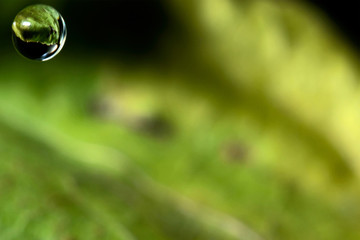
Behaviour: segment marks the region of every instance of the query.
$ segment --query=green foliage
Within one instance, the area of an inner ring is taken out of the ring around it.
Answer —
[[[66,51],[50,62],[40,64],[19,59],[15,53],[3,56],[0,61],[0,240],[19,239],[222,239],[360,239],[359,176],[360,151],[357,147],[360,130],[357,124],[359,120],[358,60],[318,15],[308,7],[293,2],[257,1],[178,1],[169,2],[169,11],[178,16],[186,30],[182,44],[176,44],[176,35],[169,35],[164,44],[164,57],[148,64],[122,65],[117,59],[76,57]]]
[[[59,43],[60,33],[60,29],[58,21],[60,17],[59,13],[53,8],[46,5],[39,4],[35,5],[32,5],[24,9],[16,15],[12,27],[14,34],[24,42],[36,42],[49,45],[53,45]],[[26,23],[26,25],[23,24]]]

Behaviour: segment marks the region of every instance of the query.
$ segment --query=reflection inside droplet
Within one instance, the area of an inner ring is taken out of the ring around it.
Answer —
[[[64,45],[67,33],[65,22],[61,15],[53,8],[46,5],[39,4],[33,5],[27,7],[18,13],[13,22],[12,27],[12,37],[14,46],[19,53],[27,58],[34,60],[43,61],[49,60],[59,53]]]

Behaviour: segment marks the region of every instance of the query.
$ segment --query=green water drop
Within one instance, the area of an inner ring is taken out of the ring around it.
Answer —
[[[57,10],[50,6],[41,4],[37,4],[26,7],[17,14],[12,24],[12,38],[15,49],[22,55],[25,57],[33,60],[44,61],[48,60],[54,57],[60,52],[64,45],[67,33],[65,22],[63,18]]]

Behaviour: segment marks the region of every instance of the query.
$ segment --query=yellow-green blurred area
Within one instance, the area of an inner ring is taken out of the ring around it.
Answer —
[[[118,239],[123,240],[148,239],[211,240],[312,239],[317,240],[360,239],[360,73],[359,54],[321,10],[304,1],[238,0],[100,1],[42,1],[53,6],[63,15],[68,27],[68,39],[62,52],[50,62],[36,62],[20,57],[12,47],[10,27],[16,13],[34,1],[17,0],[0,2],[1,37],[0,58],[0,240],[65,240]]]

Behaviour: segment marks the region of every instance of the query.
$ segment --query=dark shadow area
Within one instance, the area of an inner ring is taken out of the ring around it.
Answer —
[[[309,2],[320,8],[337,27],[344,36],[360,51],[360,9],[358,1],[353,1],[349,0],[345,1],[335,1],[313,0],[309,0]]]
[[[175,20],[171,18],[163,1],[153,0],[136,0],[104,1],[94,0],[92,1],[67,1],[62,10],[61,8],[61,13],[65,19],[68,29],[68,38],[67,47],[78,50],[87,51],[90,49],[94,49],[108,53],[112,53],[126,57],[142,57],[154,53],[159,46],[159,41],[166,31],[171,28]]]

